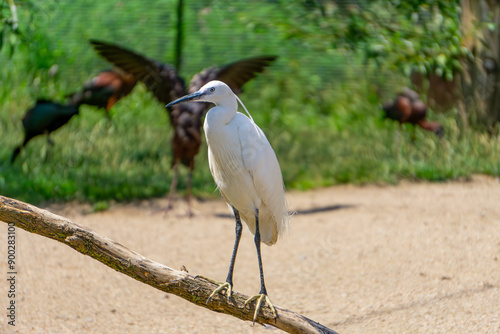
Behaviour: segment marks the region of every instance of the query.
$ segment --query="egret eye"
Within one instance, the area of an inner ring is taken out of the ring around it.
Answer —
[[[212,93],[215,91],[215,87],[212,87],[212,89],[211,87],[209,91]]]

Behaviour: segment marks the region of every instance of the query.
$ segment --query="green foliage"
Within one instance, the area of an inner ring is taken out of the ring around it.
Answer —
[[[356,53],[348,57],[336,47],[348,48],[346,41],[334,46],[313,20],[307,20],[316,8],[292,12],[299,2],[283,4],[278,1],[232,1],[212,0],[186,3],[186,36],[183,72],[186,77],[212,64],[221,64],[252,55],[276,54],[281,57],[266,73],[248,84],[241,97],[277,152],[288,188],[305,189],[342,183],[395,182],[403,178],[438,180],[465,177],[473,173],[500,174],[498,140],[470,131],[460,133],[453,114],[439,115],[430,112],[430,119],[443,122],[446,138],[441,143],[434,134],[417,129],[415,142],[411,140],[412,126],[406,126],[400,134],[397,123],[382,120],[378,90],[394,92],[409,82],[399,74],[381,70],[371,64],[363,65],[363,58]],[[166,195],[171,179],[171,134],[165,109],[139,84],[133,94],[119,102],[111,112],[112,120],[105,119],[103,111],[86,106],[65,126],[53,133],[54,147],[49,146],[43,136],[33,139],[12,166],[9,162],[13,148],[22,141],[22,115],[40,95],[63,102],[65,95],[74,91],[101,69],[110,66],[97,57],[87,42],[88,37],[114,41],[166,62],[173,62],[175,0],[108,2],[94,0],[76,1],[32,1],[42,14],[34,17],[26,34],[28,43],[21,43],[11,59],[4,53],[0,53],[0,79],[0,98],[2,105],[0,116],[0,194],[31,202],[80,200],[94,203],[94,211],[105,209],[109,200],[123,201]],[[209,172],[205,145],[197,157],[193,183],[195,194],[202,196],[216,196],[215,185]],[[376,41],[371,29],[362,30],[361,22],[348,24],[353,39]],[[180,167],[179,190],[184,191],[187,171]],[[288,30],[293,22],[301,22],[301,30]],[[302,38],[283,39],[293,33]]]
[[[4,49],[8,49],[8,53],[11,58],[18,42],[19,30],[18,28],[19,22],[17,11],[17,7],[13,0],[5,0],[0,5],[0,50]]]
[[[438,0],[424,1],[402,1],[398,0],[386,1],[347,2],[327,1],[296,1],[280,0],[281,5],[286,9],[287,20],[278,19],[284,38],[306,39],[309,43],[322,50],[345,49],[351,52],[362,50],[366,60],[375,60],[376,64],[391,69],[396,69],[408,76],[413,70],[425,74],[432,73],[451,81],[455,72],[461,71],[460,58],[466,55],[471,57],[471,52],[461,45],[459,0],[449,1]],[[277,24],[272,20],[271,25]]]

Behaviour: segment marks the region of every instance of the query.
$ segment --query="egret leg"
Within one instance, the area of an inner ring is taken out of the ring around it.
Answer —
[[[258,212],[256,209],[255,222],[256,220],[255,235],[254,240],[257,251],[257,255],[259,267],[260,274],[261,288],[259,294],[253,296],[248,299],[245,303],[246,308],[247,304],[254,300],[257,300],[257,306],[256,304],[253,320],[253,324],[255,323],[260,308],[263,301],[267,302],[273,313],[275,319],[277,316],[274,306],[267,295],[267,291],[265,286],[261,254],[260,243],[261,245],[260,234]]]
[[[242,231],[242,225],[239,213],[234,207],[232,207],[234,214],[236,223],[235,230],[235,234],[236,234],[234,246],[226,282],[223,283],[214,281],[201,276],[197,276],[220,286],[212,292],[207,301],[207,305],[213,296],[224,289],[227,289],[227,296],[228,304],[232,294],[233,280],[234,265],[241,237]]]
[[[240,217],[238,210],[236,210],[233,206],[233,210],[235,218],[236,223],[235,228],[235,241],[234,245],[228,273],[226,280],[226,282],[230,284],[232,287],[233,283],[233,279],[234,265],[237,254],[238,246],[239,248],[239,243],[241,238],[242,230],[242,225]]]
[[[173,208],[173,196],[175,192],[177,184],[178,174],[178,165],[176,160],[173,165],[174,174],[173,176],[167,202],[167,205],[165,209],[165,213],[166,213]]]

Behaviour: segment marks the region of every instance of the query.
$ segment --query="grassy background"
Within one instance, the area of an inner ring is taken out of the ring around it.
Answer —
[[[277,26],[275,31],[249,23],[253,16],[280,15],[280,11],[267,1],[186,1],[185,45],[182,74],[186,78],[207,66],[227,63],[250,55],[275,54],[281,57],[266,73],[247,85],[241,97],[256,121],[266,134],[278,155],[287,188],[305,189],[342,183],[394,183],[404,178],[438,181],[468,176],[473,173],[500,174],[500,154],[498,139],[472,130],[459,129],[454,111],[444,114],[430,113],[429,118],[443,123],[446,137],[441,142],[431,133],[417,129],[415,141],[411,140],[412,126],[403,127],[401,134],[397,123],[381,119],[380,103],[409,83],[403,76],[363,65],[357,55],[346,55],[337,50],[316,50],[305,42],[283,40]],[[86,106],[65,126],[52,135],[56,145],[51,148],[42,136],[31,141],[13,166],[8,162],[12,151],[23,139],[21,120],[24,113],[39,96],[61,101],[99,71],[110,66],[97,57],[87,43],[89,37],[121,43],[159,60],[172,63],[175,19],[175,0],[106,2],[93,0],[70,1],[33,1],[39,14],[32,16],[33,8],[20,8],[20,20],[25,33],[23,38],[12,42],[19,44],[12,58],[4,49],[0,55],[0,103],[0,194],[30,202],[79,200],[95,203],[97,208],[110,199],[120,201],[166,195],[171,181],[171,132],[164,108],[140,85],[131,95],[118,103],[112,111],[112,120],[105,119],[103,112]],[[215,185],[209,172],[205,145],[197,158],[193,183],[195,195],[214,196]],[[180,177],[178,189],[185,189],[185,178]],[[59,68],[55,75],[49,75],[49,69],[55,65]]]

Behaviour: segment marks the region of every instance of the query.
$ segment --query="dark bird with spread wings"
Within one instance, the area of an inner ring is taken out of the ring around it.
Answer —
[[[221,67],[212,67],[205,69],[193,77],[188,88],[175,69],[170,65],[159,62],[124,47],[109,43],[95,40],[89,40],[98,54],[114,65],[127,73],[133,75],[136,80],[143,82],[148,90],[152,92],[159,102],[165,105],[185,95],[196,91],[210,81],[217,80],[224,82],[238,95],[243,85],[254,78],[275,60],[277,56],[262,56],[240,60]],[[172,142],[173,148],[173,159],[172,166],[174,173],[168,198],[167,211],[172,208],[173,195],[176,189],[178,173],[178,161],[189,168],[187,187],[188,215],[192,216],[191,201],[191,187],[195,156],[198,154],[202,142],[201,129],[203,116],[210,106],[204,103],[187,103],[177,105],[167,108],[171,124],[174,130]]]

